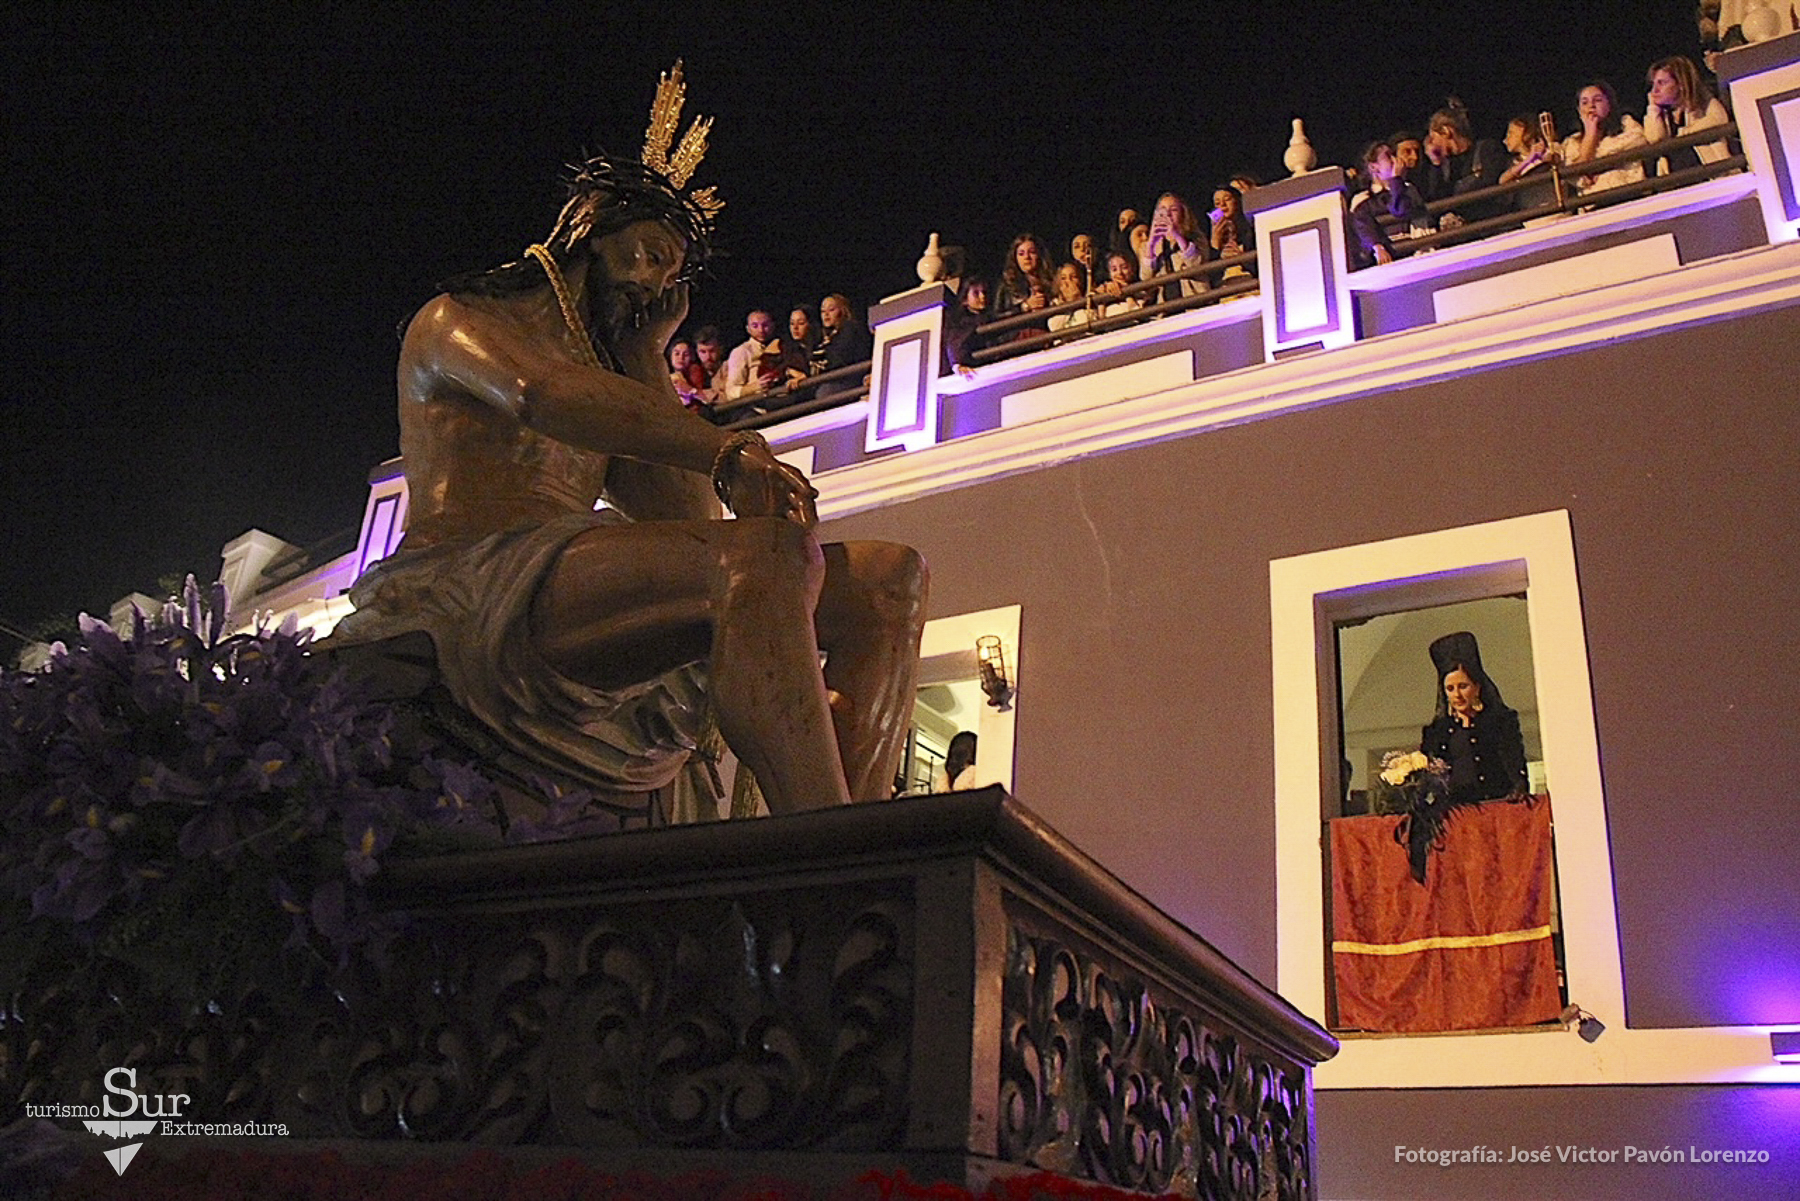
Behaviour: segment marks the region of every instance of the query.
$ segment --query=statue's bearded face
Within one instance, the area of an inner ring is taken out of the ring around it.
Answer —
[[[666,313],[673,298],[664,295],[676,287],[685,292],[686,285],[678,282],[685,265],[688,243],[671,225],[663,221],[641,220],[591,239],[592,262],[589,283],[593,316],[616,329],[641,328],[651,313]],[[679,306],[684,317],[686,309],[684,296]]]

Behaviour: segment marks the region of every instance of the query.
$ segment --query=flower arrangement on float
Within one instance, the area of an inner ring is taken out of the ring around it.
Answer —
[[[137,613],[127,636],[84,614],[74,645],[56,644],[44,671],[0,673],[0,930],[0,985],[9,995],[39,967],[65,978],[122,961],[151,992],[202,1002],[244,986],[291,983],[294,968],[340,970],[358,953],[378,962],[406,918],[371,906],[367,886],[385,859],[405,849],[486,845],[501,842],[496,787],[473,766],[429,745],[396,754],[394,708],[369,699],[291,623],[228,635],[223,625],[229,602],[221,585],[205,597],[190,576],[181,602],[171,601],[155,621]],[[556,832],[588,798],[575,793],[559,799],[538,826],[509,831],[513,841]]]

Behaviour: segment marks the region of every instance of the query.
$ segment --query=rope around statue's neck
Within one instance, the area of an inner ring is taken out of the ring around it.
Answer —
[[[538,261],[544,270],[555,295],[566,325],[577,341],[576,351],[578,359],[585,365],[598,369],[602,366],[594,350],[592,339],[574,303],[563,275],[549,250],[542,244],[533,244],[527,248],[526,254]]]

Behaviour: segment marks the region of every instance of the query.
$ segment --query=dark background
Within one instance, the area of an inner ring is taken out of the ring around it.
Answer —
[[[1468,103],[1482,135],[1498,137],[1511,113],[1549,107],[1568,130],[1577,86],[1596,74],[1613,80],[1628,111],[1642,112],[1644,68],[1657,56],[1698,50],[1691,4],[1054,4],[802,5],[644,4],[289,5],[280,16],[196,18],[186,7],[46,5],[0,19],[4,160],[0,165],[0,622],[16,626],[109,604],[176,571],[215,576],[220,545],[253,525],[304,546],[359,520],[369,468],[395,452],[394,331],[446,275],[511,259],[547,230],[561,200],[561,166],[591,149],[636,154],[657,73],[685,56],[692,113],[718,117],[699,181],[721,188],[726,258],[694,303],[693,325],[710,319],[738,341],[745,310],[847,292],[859,307],[909,285],[928,231],[970,248],[976,268],[994,270],[1010,236],[1030,227],[1057,246],[1172,187],[1199,202],[1240,168],[1277,178],[1292,116],[1303,116],[1322,163],[1351,161],[1367,138],[1415,127],[1453,90]]]

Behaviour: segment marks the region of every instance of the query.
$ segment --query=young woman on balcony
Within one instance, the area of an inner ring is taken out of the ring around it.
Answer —
[[[1137,211],[1132,208],[1123,208],[1117,215],[1117,227],[1110,237],[1109,252],[1131,252],[1135,258],[1136,253],[1132,246],[1131,234],[1134,229],[1143,224]]]
[[[1724,107],[1702,80],[1698,68],[1689,58],[1677,55],[1659,60],[1651,66],[1647,75],[1648,104],[1642,130],[1648,142],[1655,143],[1727,124],[1730,118]],[[1718,162],[1729,156],[1728,142],[1722,139],[1685,148],[1656,160],[1656,174],[1663,175],[1704,164]]]
[[[1565,139],[1562,149],[1564,164],[1571,167],[1648,144],[1644,131],[1634,117],[1620,112],[1616,94],[1609,83],[1594,80],[1578,92],[1577,109],[1582,131]],[[1642,161],[1634,161],[1599,173],[1580,177],[1578,186],[1584,194],[1641,181],[1645,177]]]
[[[1207,241],[1202,235],[1196,219],[1186,203],[1179,195],[1168,191],[1160,197],[1155,207],[1146,242],[1139,261],[1140,273],[1144,279],[1174,273],[1209,260]],[[1195,295],[1208,289],[1208,280],[1191,278],[1164,286],[1160,300],[1170,300],[1185,295]]]
[[[667,351],[671,383],[685,407],[695,410],[707,410],[719,396],[710,386],[710,374],[697,358],[692,341],[685,337],[678,337],[670,343]]]
[[[1023,233],[1015,238],[1009,250],[998,290],[992,299],[992,319],[997,320],[1023,313],[1036,312],[1048,306],[1054,293],[1054,282],[1050,273],[1049,257],[1041,240],[1031,233]],[[1041,321],[1012,332],[1005,340],[1016,340],[1046,330],[1047,326]]]
[[[1135,263],[1140,265],[1146,260],[1150,233],[1150,228],[1148,224],[1143,222],[1138,222],[1127,232],[1127,244]]]
[[[1056,291],[1055,303],[1059,305],[1081,301],[1087,294],[1087,271],[1080,262],[1072,260],[1061,265],[1056,272],[1054,279]],[[1048,328],[1053,332],[1088,323],[1089,315],[1087,309],[1077,309],[1072,311],[1053,315],[1048,318]]]
[[[1505,185],[1526,176],[1534,176],[1533,186],[1522,188],[1513,194],[1514,211],[1526,211],[1557,203],[1556,187],[1550,167],[1556,156],[1556,150],[1547,143],[1538,118],[1525,112],[1514,117],[1509,122],[1504,144],[1513,157],[1513,162],[1501,175],[1500,182]],[[1547,217],[1525,223],[1527,228]]]
[[[988,340],[975,332],[978,326],[993,319],[989,311],[989,285],[985,278],[969,274],[963,278],[958,295],[958,304],[947,313],[944,326],[944,349],[950,365],[965,373],[973,368],[969,357],[989,344]]]
[[[1362,157],[1362,187],[1349,202],[1348,247],[1352,270],[1393,262],[1394,252],[1390,236],[1380,220],[1384,214],[1391,214],[1400,221],[1395,228],[1404,236],[1409,235],[1412,223],[1425,219],[1425,205],[1416,188],[1407,180],[1394,155],[1390,142],[1376,141],[1366,147]]]
[[[1094,289],[1097,295],[1112,298],[1102,307],[1101,314],[1104,318],[1132,312],[1143,307],[1145,302],[1141,294],[1123,295],[1123,289],[1138,282],[1136,256],[1116,250],[1109,254],[1107,264],[1109,278]]]
[[[1072,238],[1070,248],[1070,258],[1083,267],[1087,280],[1095,283],[1104,272],[1104,265],[1096,242],[1092,235],[1085,233],[1078,233]]]
[[[796,348],[807,361],[805,367],[809,374],[816,369],[811,366],[811,361],[820,347],[821,337],[819,322],[811,305],[802,303],[794,306],[790,313],[789,322],[790,337],[788,341],[789,348]]]
[[[1246,253],[1256,248],[1250,220],[1243,213],[1241,191],[1233,184],[1224,184],[1214,191],[1214,207],[1210,215],[1212,223],[1210,241],[1213,254],[1220,258],[1232,257]],[[1226,269],[1220,280],[1255,276],[1254,268],[1239,265]]]

